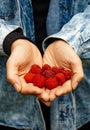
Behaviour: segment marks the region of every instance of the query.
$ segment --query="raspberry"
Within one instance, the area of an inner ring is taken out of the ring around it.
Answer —
[[[58,86],[58,82],[56,78],[55,77],[51,77],[47,79],[45,83],[46,87],[47,88],[51,90],[52,89],[57,87]]]
[[[46,70],[42,72],[42,75],[47,78],[52,77],[56,76],[55,75],[55,73],[51,70]]]
[[[42,66],[42,69],[46,70],[44,69],[50,70],[51,68],[51,66],[47,64],[45,64]]]
[[[25,81],[28,83],[32,83],[33,79],[35,75],[34,73],[26,73],[24,77]]]
[[[40,74],[41,72],[41,67],[39,65],[35,64],[33,64],[30,69],[30,72],[37,74]]]
[[[37,74],[34,76],[33,83],[34,85],[40,87],[40,88],[44,87],[45,81],[45,77],[39,74]]]
[[[70,70],[64,70],[63,72],[65,76],[65,80],[67,80],[71,79],[72,73]]]
[[[54,76],[57,78],[59,85],[62,85],[65,81],[65,77],[63,73],[58,73]]]
[[[62,73],[64,70],[64,68],[60,67],[58,67],[58,73]]]
[[[72,73],[70,70],[65,70],[65,69],[61,67],[57,67],[55,66],[51,67],[50,65],[46,64],[43,65],[42,68],[38,65],[37,64],[33,64],[30,69],[30,71],[24,76],[24,80],[25,79],[27,83],[32,83],[36,86],[41,88],[45,86],[47,88],[51,90],[52,89],[57,87],[58,85],[62,85],[65,81],[71,79]]]
[[[51,70],[51,66],[47,64],[45,64],[42,66],[41,73],[43,73],[43,71],[47,70]]]
[[[58,67],[54,66],[53,65],[52,70],[55,74],[58,73]]]

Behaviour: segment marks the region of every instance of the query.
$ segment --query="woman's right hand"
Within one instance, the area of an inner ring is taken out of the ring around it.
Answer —
[[[36,95],[41,94],[42,90],[43,89],[38,88],[38,87],[33,85],[32,83],[28,83],[28,84],[25,82],[24,77],[25,73],[27,73],[29,71],[32,64],[39,64],[37,65],[42,66],[42,57],[38,49],[34,44],[29,41],[25,39],[19,39],[15,41],[14,42],[11,47],[11,53],[7,61],[6,67],[7,71],[7,79],[13,86],[16,90],[16,91],[21,93],[24,94],[31,94]]]

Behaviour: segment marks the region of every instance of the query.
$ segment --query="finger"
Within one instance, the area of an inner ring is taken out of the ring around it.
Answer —
[[[69,80],[65,82],[62,86],[58,86],[56,89],[56,93],[55,91],[56,96],[61,96],[69,93],[73,91],[72,90],[71,81]]]
[[[37,95],[38,98],[43,101],[46,102],[50,101],[49,94],[49,90],[48,90],[44,88],[43,87],[42,92],[40,95]]]
[[[50,96],[49,97],[50,90],[49,90],[45,88],[43,88],[43,92],[39,95],[37,96],[41,102],[47,106],[50,106],[51,105]]]
[[[9,82],[9,83],[13,85],[17,92],[20,92],[21,90],[21,84],[18,74],[18,69],[16,65],[15,67],[15,63],[13,61],[11,62],[7,62],[6,66],[7,72],[7,79]]]
[[[48,107],[52,106],[51,105],[51,101],[47,101],[47,102],[40,99],[39,100]]]
[[[50,101],[51,101],[55,100],[57,96],[56,97],[56,93],[55,93],[57,89],[56,88],[51,90],[49,96],[50,94]]]
[[[25,95],[29,94],[30,95],[31,94],[37,96],[37,95],[42,93],[42,89],[36,86],[35,86],[31,83],[26,83],[23,77],[21,79],[20,77],[21,83],[21,88],[20,93],[23,94],[27,94]]]
[[[83,80],[84,76],[84,74],[82,64],[80,60],[79,64],[76,64],[72,66],[72,68],[73,74],[71,80],[72,89],[75,90],[81,80]]]

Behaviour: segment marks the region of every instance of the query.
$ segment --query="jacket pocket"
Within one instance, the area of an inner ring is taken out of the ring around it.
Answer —
[[[14,1],[8,0],[2,0],[4,1],[0,1],[0,18],[6,20],[14,18],[18,7],[17,2],[18,1],[12,0]]]

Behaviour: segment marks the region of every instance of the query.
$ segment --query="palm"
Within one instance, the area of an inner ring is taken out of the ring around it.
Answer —
[[[52,66],[58,66],[63,67],[63,68],[72,70],[73,74],[72,79],[66,82],[61,86],[58,86],[57,88],[50,90],[52,91],[48,90],[46,91],[49,91],[50,96],[50,100],[53,100],[57,97],[55,96],[59,96],[65,94],[66,94],[72,91],[73,88],[74,90],[76,86],[74,86],[74,83],[79,82],[80,82],[83,76],[83,73],[81,61],[74,51],[67,43],[61,41],[57,41],[53,43],[54,44],[49,45],[47,49],[45,51],[43,58],[43,64],[48,64]]]
[[[36,63],[37,64],[40,66],[42,66],[42,57],[39,51],[36,46],[35,46],[32,44],[30,45],[29,41],[26,41],[19,40],[19,42],[14,44],[14,47],[12,48],[12,52],[7,62],[7,78],[10,83],[15,86],[15,83],[18,83],[19,87],[18,91],[24,94],[32,94],[36,95],[40,93],[42,91],[37,87],[33,86],[33,84],[27,84],[24,79],[23,76],[24,78],[25,73],[27,73],[30,69],[30,67],[31,65]],[[21,44],[19,43],[22,42]],[[24,43],[26,42],[26,44]]]

